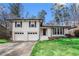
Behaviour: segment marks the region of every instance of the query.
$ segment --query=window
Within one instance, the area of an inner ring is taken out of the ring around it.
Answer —
[[[63,34],[62,29],[61,27],[60,30],[60,34]]]
[[[60,33],[60,28],[58,26],[57,31],[58,36]]]
[[[29,21],[29,27],[36,27],[36,21]]]
[[[52,31],[53,35],[63,35],[64,33],[64,28],[62,27],[54,27]]]
[[[25,34],[22,32],[15,32],[15,34]]]
[[[37,34],[37,32],[28,32],[28,34]]]
[[[61,34],[64,34],[64,28],[62,28],[63,33]]]
[[[53,35],[57,34],[56,33],[56,28],[53,28]]]
[[[15,22],[15,27],[22,27],[22,22]]]
[[[43,35],[46,35],[46,29],[43,29]]]

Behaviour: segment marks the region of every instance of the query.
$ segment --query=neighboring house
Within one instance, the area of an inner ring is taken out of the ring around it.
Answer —
[[[59,36],[57,37],[62,36],[64,37],[65,36],[65,32],[67,32],[67,31],[70,26],[55,26],[47,25],[43,25],[43,20],[41,19],[11,19],[13,20],[12,23],[12,40],[15,41],[30,41],[43,40],[48,40],[49,37],[54,37],[54,36],[56,37]]]
[[[8,39],[9,37],[9,33],[8,29],[7,29],[3,26],[0,24],[0,38],[4,38]]]

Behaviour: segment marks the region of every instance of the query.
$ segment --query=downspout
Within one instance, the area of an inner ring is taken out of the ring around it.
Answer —
[[[52,36],[52,28],[50,28],[51,30],[51,38]]]
[[[39,23],[39,39],[37,40],[40,40],[40,20]]]
[[[39,41],[40,39],[40,26],[39,28]]]

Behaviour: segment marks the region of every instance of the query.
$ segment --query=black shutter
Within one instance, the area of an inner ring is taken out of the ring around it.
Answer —
[[[35,22],[35,28],[36,26],[36,20]]]
[[[22,26],[22,21],[21,23],[21,28]]]
[[[31,23],[29,20],[29,28]]]
[[[15,27],[17,27],[17,22],[15,22]]]

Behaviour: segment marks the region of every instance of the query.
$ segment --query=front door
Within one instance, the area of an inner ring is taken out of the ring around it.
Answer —
[[[46,33],[47,29],[43,29],[43,35],[46,36]]]

